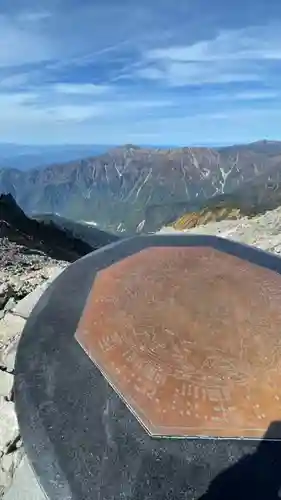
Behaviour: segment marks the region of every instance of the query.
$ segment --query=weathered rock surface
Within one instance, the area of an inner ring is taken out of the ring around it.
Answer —
[[[0,402],[1,422],[0,445],[0,453],[3,454],[8,451],[9,446],[13,443],[19,434],[18,425],[16,415],[14,409],[14,404],[10,401],[6,401],[4,397],[1,397]]]
[[[4,494],[11,484],[14,475],[24,455],[13,400],[13,377],[16,353],[18,342],[27,318],[35,304],[49,283],[69,264],[50,257],[43,252],[28,247],[0,235],[0,499]]]
[[[43,491],[38,484],[34,473],[31,466],[28,461],[25,455],[20,462],[21,463],[16,464],[16,470],[14,470],[13,479],[13,483],[12,488],[8,489],[5,495],[5,500],[46,500],[46,497]],[[1,472],[0,475],[1,478]]]
[[[17,339],[21,333],[23,329],[25,322],[22,318],[14,315],[8,312],[0,321],[0,348],[4,348]]]
[[[2,354],[2,366],[8,373],[12,373],[14,372],[16,353],[17,352],[18,338],[17,341],[16,341],[9,345],[6,349]]]
[[[36,303],[52,281],[62,272],[63,268],[58,266],[52,268],[46,269],[45,275],[48,279],[39,285],[31,292],[18,302],[13,309],[13,314],[22,318],[26,320],[29,316]]]
[[[10,284],[6,282],[2,283],[0,283],[0,309],[1,309],[6,306],[7,303],[11,297],[12,293],[12,288]]]
[[[76,237],[70,232],[51,224],[47,225],[30,219],[24,214],[10,195],[0,195],[0,202],[0,499],[11,483],[13,477],[24,454],[14,407],[13,392],[14,367],[18,343],[26,321],[33,308],[46,288],[67,266],[71,262],[106,243],[104,238],[100,242],[97,233],[97,239],[92,246]]]
[[[252,218],[244,217],[238,220],[225,220],[218,222],[213,222],[190,229],[187,229],[182,232],[201,234],[209,234],[227,238],[245,243],[251,245],[253,245],[266,251],[281,255],[281,207],[274,210],[266,212],[267,213]],[[163,227],[160,232],[162,233],[181,232],[170,227],[164,228]]]
[[[11,395],[13,384],[13,375],[10,373],[6,372],[2,372],[0,378],[0,397],[4,397],[6,400],[10,400],[11,399]]]
[[[50,260],[49,265],[41,267],[35,271],[20,267],[15,260],[16,273],[11,272],[7,278],[12,283],[16,282],[17,286],[11,288],[14,296],[9,299],[11,307],[7,308],[8,301],[2,311],[4,316],[0,320],[0,499],[11,485],[14,474],[20,463],[24,453],[21,441],[14,407],[13,396],[14,367],[18,342],[28,316],[44,291],[65,267],[67,263],[62,262],[60,266]],[[29,287],[32,291],[28,294],[25,293]]]
[[[59,272],[63,270],[64,266],[55,268],[57,272],[54,272],[54,265],[50,268],[45,268],[35,282],[42,281],[40,285],[18,302],[16,302],[12,311],[6,311],[3,318],[0,321],[0,498],[3,496],[11,484],[14,475],[19,465],[24,454],[15,412],[13,398],[14,367],[18,342],[28,316],[39,298],[52,279],[52,274],[54,279]]]

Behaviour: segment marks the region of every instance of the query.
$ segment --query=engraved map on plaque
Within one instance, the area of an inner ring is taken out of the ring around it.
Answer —
[[[281,276],[274,272],[225,253],[206,247],[151,247],[124,259],[99,272],[94,282],[75,334],[77,340],[148,433],[154,436],[207,436],[260,438],[273,420],[281,417]]]

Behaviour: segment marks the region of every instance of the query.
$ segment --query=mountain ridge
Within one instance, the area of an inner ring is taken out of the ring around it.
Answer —
[[[264,183],[273,178],[279,183],[281,168],[281,142],[264,140],[246,145],[236,145],[217,148],[197,147],[170,148],[166,149],[144,148],[130,144],[119,147],[115,147],[100,155],[71,162],[56,164],[23,172],[16,169],[0,169],[0,192],[10,192],[28,215],[45,212],[57,213],[69,219],[97,221],[98,227],[117,233],[132,234],[139,231],[146,232],[155,231],[168,222],[176,219],[185,212],[200,208],[207,201],[215,197],[239,191],[245,185],[255,183]]]
[[[60,229],[54,224],[50,225],[43,222],[38,222],[27,217],[23,211],[17,204],[11,194],[3,195],[0,195],[0,236],[30,249],[42,251],[51,257],[61,260],[74,261],[78,258],[91,252],[94,248],[85,242],[76,238],[68,231]]]
[[[0,237],[20,245],[34,251],[44,252],[47,255],[56,259],[71,262],[101,247],[119,239],[115,236],[91,227],[85,227],[84,225],[70,221],[66,219],[53,216],[46,217],[42,216],[37,220],[27,217],[23,210],[20,208],[11,194],[2,194],[0,197]]]

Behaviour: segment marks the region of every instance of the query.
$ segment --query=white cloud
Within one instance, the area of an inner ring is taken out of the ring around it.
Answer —
[[[12,126],[18,131],[20,127],[34,127],[35,130],[38,125],[41,129],[50,124],[55,125],[62,122],[72,122],[78,124],[92,118],[104,115],[105,110],[102,104],[89,105],[91,104],[83,105],[59,104],[55,106],[50,103],[43,105],[38,104],[38,95],[34,93],[22,93],[8,94],[0,93],[1,120],[7,127]]]
[[[262,78],[260,74],[246,70],[244,72],[240,66],[236,68],[235,65],[225,62],[218,61],[211,63],[202,63],[186,62],[186,63],[174,61],[168,61],[155,68],[149,67],[138,70],[137,75],[143,78],[154,80],[161,80],[171,86],[200,85],[210,83],[220,83],[222,84],[234,82],[251,82],[258,81]]]
[[[45,114],[45,117],[54,121],[73,121],[77,123],[82,122],[94,117],[103,116],[104,110],[102,106],[98,105],[93,106],[85,105],[59,105],[59,106],[42,109],[41,110],[42,115]]]
[[[235,106],[224,111],[210,111],[194,113],[193,114],[180,117],[171,117],[169,120],[170,127],[177,126],[189,127],[187,129],[190,133],[193,123],[199,123],[205,124],[209,123],[214,125],[218,122],[231,123],[239,124],[239,122],[244,124],[248,121],[261,119],[263,123],[266,118],[272,119],[281,117],[281,103],[273,109],[261,108],[257,107],[250,109],[246,109],[242,107]],[[156,119],[150,122],[155,128],[163,126],[163,119]]]
[[[5,109],[9,109],[9,106],[18,105],[27,105],[33,102],[35,102],[38,97],[38,94],[34,92],[18,92],[14,93],[0,92],[0,101],[1,115],[3,111],[3,107]]]
[[[165,108],[172,105],[174,101],[168,100],[130,99],[122,97],[106,100],[101,99],[93,101],[93,95],[89,93],[85,95],[83,101],[73,101],[73,94],[63,94],[64,98],[56,101],[53,98],[53,90],[51,85],[49,88],[44,87],[43,91],[39,87],[37,92],[0,92],[1,122],[10,127],[14,126],[16,131],[21,127],[40,127],[41,129],[53,123],[54,127],[60,123],[69,123],[78,124],[90,121],[96,118],[110,120],[118,126],[118,120],[125,117],[129,119],[136,113],[138,117],[156,108]]]
[[[91,104],[91,101],[83,105],[75,104],[65,104],[61,105],[40,107],[42,115],[44,112],[49,119],[51,117],[55,120],[72,120],[77,122],[85,121],[95,117],[98,117],[108,119],[117,119],[121,116],[129,116],[136,112],[141,115],[143,109],[146,113],[148,109],[163,108],[171,105],[172,101],[165,101],[161,100],[157,101],[137,100],[123,100],[113,101],[100,101],[95,104]]]
[[[20,13],[17,17],[18,20],[24,23],[29,23],[27,22],[33,23],[37,23],[41,21],[43,21],[51,17],[51,12],[43,10],[39,10],[37,11],[25,11]]]
[[[73,95],[81,95],[96,96],[106,94],[113,89],[108,85],[97,85],[89,83],[83,83],[79,84],[73,83],[58,83],[53,86],[53,90],[59,93]]]
[[[143,67],[137,70],[136,73],[137,76],[150,80],[155,80],[155,81],[163,79],[167,78],[166,77],[166,72],[164,68],[162,68],[149,66],[147,67]]]
[[[251,102],[249,101],[270,100],[268,101],[277,99],[281,97],[281,93],[277,91],[269,90],[262,90],[252,91],[248,91],[238,92],[229,91],[229,92],[206,95],[206,100],[211,101],[246,101]]]
[[[35,29],[28,28],[16,19],[0,14],[0,34],[1,38],[0,49],[0,67],[9,67],[26,64],[36,63],[44,61],[51,60],[56,55],[55,47],[51,39],[45,36],[39,31]]]
[[[275,25],[217,32],[215,37],[204,40],[196,40],[196,33],[210,33],[208,29],[204,30],[206,19],[200,20],[201,31],[196,31],[191,19],[189,29],[181,30],[178,24],[170,24],[171,37],[161,31],[163,8],[153,7],[160,14],[155,27],[155,18],[148,19],[146,9],[141,6],[131,9],[131,1],[97,3],[83,2],[79,8],[70,1],[66,11],[62,1],[45,0],[34,9],[10,12],[0,15],[0,107],[1,111],[0,138],[44,137],[49,141],[90,139],[96,142],[109,138],[113,142],[130,142],[129,137],[145,142],[145,137],[153,138],[157,142],[175,143],[176,133],[183,143],[187,144],[205,135],[212,137],[212,122],[223,133],[223,125],[232,123],[239,127],[240,121],[249,123],[262,117],[264,127],[271,127],[267,115],[276,121],[280,114],[278,104],[281,100],[278,72],[273,73],[272,67],[281,61],[281,26]],[[271,111],[259,111],[255,116],[245,108],[265,106],[264,99],[268,107],[276,104],[276,114],[272,116]],[[217,88],[207,88],[207,84],[221,84],[219,95]],[[185,90],[177,87],[192,86],[205,87]],[[236,106],[245,110],[230,110]],[[163,117],[163,121],[157,121],[157,117]]]
[[[120,40],[120,35],[115,42],[114,35],[105,37],[103,28],[105,23],[107,8],[103,9],[103,14],[98,8],[92,7],[87,9],[84,5],[78,8],[69,8],[66,16],[65,11],[58,8],[54,13],[42,10],[34,11],[18,11],[16,15],[10,13],[0,14],[0,35],[1,39],[0,50],[0,68],[48,62],[53,65],[53,68],[90,62],[96,57],[100,57],[104,54],[118,49],[124,43],[129,44],[129,40]],[[93,30],[96,35],[93,37]]]
[[[110,103],[110,106],[116,106],[121,108],[119,109],[125,109],[129,110],[151,108],[164,108],[172,106],[175,103],[171,100],[165,100],[161,99],[157,100],[144,100],[138,99],[140,100],[126,100],[117,102],[113,103],[115,102]]]
[[[232,94],[230,92],[227,96],[228,99],[243,100],[247,101],[258,100],[269,100],[276,99],[281,96],[278,92],[274,91],[264,91],[260,90],[262,91],[252,91],[236,93]]]
[[[111,144],[120,144],[128,142],[179,145],[199,144],[207,141],[211,144],[252,141],[264,137],[278,139],[277,132],[281,118],[281,106],[271,111],[257,109],[249,112],[242,109],[233,109],[226,112],[210,113],[199,113],[184,117],[174,117],[171,113],[167,113],[163,118],[149,117],[142,115],[137,119],[134,114],[125,114],[95,117],[79,122],[74,116],[74,110],[59,109],[56,119],[44,109],[31,108],[27,110],[26,106],[12,105],[6,105],[4,112],[4,120],[0,120],[0,135],[2,141],[13,141],[23,143],[75,143],[108,144],[109,139]],[[84,111],[80,109],[80,118]],[[1,112],[2,104],[0,99]]]
[[[18,87],[24,85],[28,82],[29,78],[29,74],[27,73],[20,73],[18,74],[11,74],[11,75],[4,78],[0,79],[0,88],[10,89]]]
[[[281,33],[279,25],[254,28],[247,28],[236,30],[221,31],[215,38],[208,40],[203,40],[187,46],[176,46],[151,50],[147,52],[146,57],[152,60],[166,60],[186,62],[209,62],[230,60],[256,60],[265,59],[272,60],[281,59]]]
[[[143,68],[137,71],[137,75],[144,79],[166,81],[168,85],[175,86],[212,83],[251,82],[260,80],[264,77],[262,64],[268,61],[276,61],[281,60],[281,26],[277,25],[237,30],[221,31],[212,39],[204,40],[185,46],[174,46],[150,49],[143,56]]]

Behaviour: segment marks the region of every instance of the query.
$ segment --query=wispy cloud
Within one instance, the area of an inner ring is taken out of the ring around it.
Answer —
[[[277,91],[265,90],[260,90],[260,91],[226,92],[218,93],[214,95],[209,97],[211,99],[215,101],[245,101],[250,103],[253,101],[264,101],[262,100],[269,101],[276,100],[281,97],[281,93]]]
[[[212,83],[224,84],[234,82],[252,82],[263,80],[266,67],[262,63],[281,60],[281,23],[255,28],[247,28],[236,30],[220,31],[215,37],[184,46],[170,46],[148,50],[144,55],[144,63],[142,68],[138,70],[138,76],[152,80],[161,80],[172,86],[193,85]]]
[[[98,105],[61,105],[50,107],[41,108],[41,115],[43,120],[51,120],[55,122],[65,122],[73,121],[76,123],[83,122],[91,118],[103,116],[104,112],[103,106],[98,104]]]
[[[21,17],[15,18],[11,16],[0,14],[0,31],[1,35],[0,54],[0,67],[11,67],[24,64],[31,64],[50,60],[55,57],[55,48],[51,39],[46,37],[38,28],[38,24],[36,22],[34,27],[26,26]]]
[[[155,80],[161,80],[171,86],[201,85],[203,84],[214,83],[225,84],[233,82],[253,82],[261,80],[261,75],[257,72],[251,72],[249,67],[243,71],[242,65],[235,66],[227,61],[223,62],[209,63],[197,62],[199,63],[189,62],[183,63],[169,60],[154,68],[153,67],[143,68],[137,72],[139,77]]]
[[[53,85],[53,91],[64,94],[73,95],[99,96],[110,92],[113,89],[108,85],[97,85],[89,83],[57,83]]]
[[[209,62],[230,60],[234,61],[241,60],[281,60],[281,34],[280,30],[281,24],[273,23],[267,26],[251,27],[235,30],[221,30],[214,38],[200,41],[186,46],[175,46],[157,49],[153,49],[147,52],[146,57],[152,60],[167,60],[186,62]]]
[[[6,89],[11,89],[18,88],[24,85],[26,85],[29,79],[29,73],[15,73],[17,74],[12,74],[8,76],[3,77],[0,81],[0,90],[3,89],[8,90]]]
[[[18,16],[17,15],[17,20],[24,23],[37,23],[41,21],[43,21],[51,17],[52,13],[46,10],[38,10],[36,11],[26,11],[20,12]]]
[[[80,141],[111,142],[154,141],[159,143],[223,142],[233,134],[233,140],[239,140],[238,135],[252,139],[255,135],[265,136],[279,130],[278,120],[281,116],[281,0],[249,0],[249,13],[245,10],[244,0],[237,0],[231,11],[219,0],[213,0],[211,8],[208,0],[186,1],[163,0],[161,4],[145,0],[133,7],[131,0],[105,0],[99,3],[86,0],[42,0],[39,7],[35,0],[15,0],[4,7],[0,16],[0,103],[1,109],[0,140],[55,142]]]

